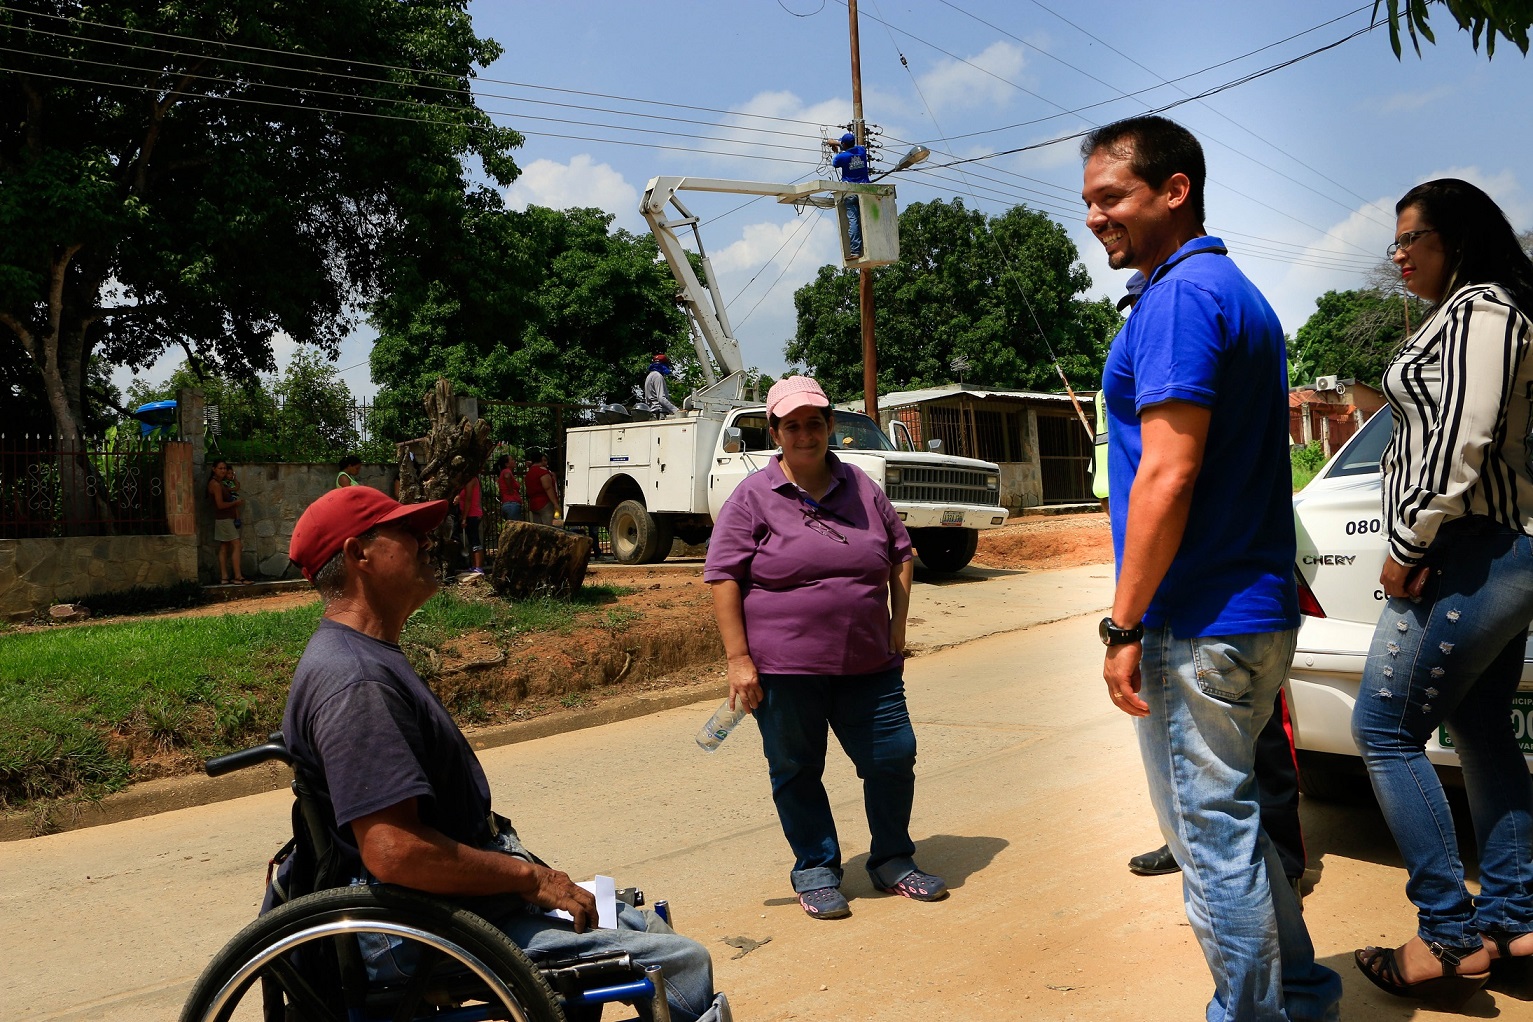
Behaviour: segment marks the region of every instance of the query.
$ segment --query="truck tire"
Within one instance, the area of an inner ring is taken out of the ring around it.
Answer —
[[[674,524],[668,515],[651,515],[651,519],[654,523],[657,535],[655,555],[646,563],[661,563],[667,559],[672,549],[675,538]]]
[[[651,563],[656,559],[661,537],[661,528],[655,517],[651,515],[639,500],[624,500],[613,510],[609,523],[609,532],[614,557],[620,563],[633,565]]]
[[[956,573],[971,562],[977,548],[978,531],[973,529],[938,528],[912,529],[912,539],[916,552],[925,568],[934,573]]]

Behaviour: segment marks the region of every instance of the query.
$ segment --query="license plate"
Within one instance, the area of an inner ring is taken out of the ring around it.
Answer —
[[[941,526],[962,526],[964,521],[964,512],[960,510],[946,510],[942,513]]]
[[[1520,747],[1524,754],[1533,755],[1533,693],[1520,692],[1513,696],[1512,715],[1515,733]],[[1438,736],[1439,744],[1446,749],[1452,749],[1454,746],[1445,726],[1440,726]]]

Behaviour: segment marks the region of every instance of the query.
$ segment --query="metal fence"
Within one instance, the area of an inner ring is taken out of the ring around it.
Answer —
[[[393,441],[375,435],[375,406],[368,401],[322,410],[289,404],[274,395],[264,410],[209,404],[205,409],[206,447],[211,454],[242,462],[332,463],[347,454],[359,454],[366,461],[387,461],[393,459]]]
[[[164,442],[156,439],[134,439],[131,443],[108,447],[101,441],[70,442],[47,436],[8,437],[0,433],[0,538],[14,539],[123,534],[163,534],[169,531],[167,519]]]

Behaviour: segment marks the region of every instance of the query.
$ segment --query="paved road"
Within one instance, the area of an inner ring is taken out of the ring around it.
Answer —
[[[918,642],[931,648],[933,632],[993,634],[919,656],[906,673],[921,748],[914,828],[922,864],[947,876],[955,891],[946,903],[923,905],[874,893],[860,868],[866,837],[856,779],[844,762],[833,761],[827,778],[848,854],[852,919],[824,923],[802,916],[787,884],[788,855],[773,812],[756,734],[748,723],[712,757],[690,743],[712,701],[623,722],[491,750],[482,755],[497,798],[534,849],[577,876],[602,871],[672,901],[680,928],[708,944],[741,1020],[1086,1019],[1196,1019],[1209,993],[1206,969],[1184,923],[1175,879],[1132,879],[1122,863],[1157,842],[1129,723],[1103,696],[1094,621],[1107,601],[1108,571],[1100,568],[917,587]],[[130,1020],[173,1017],[198,969],[255,912],[265,860],[287,829],[288,796],[274,793],[0,847],[0,961],[0,1016],[25,1019]],[[1346,1018],[1408,1019],[1410,1008],[1366,987],[1344,962],[1358,942],[1402,939],[1412,929],[1397,859],[1375,812],[1306,805],[1312,862],[1324,869],[1306,907],[1322,956],[1347,972]],[[1483,994],[1469,1007],[1482,1016],[1533,1019],[1528,1005]],[[734,936],[773,941],[737,961],[721,939]]]

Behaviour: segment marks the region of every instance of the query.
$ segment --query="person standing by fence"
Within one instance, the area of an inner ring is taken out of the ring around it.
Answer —
[[[522,520],[523,514],[523,501],[520,483],[516,475],[514,459],[509,455],[502,455],[494,464],[501,505],[502,520]]]
[[[539,448],[530,448],[527,452],[529,466],[525,480],[526,506],[533,522],[551,527],[559,512],[559,498],[555,477],[547,466],[547,454]]]
[[[340,488],[359,484],[357,477],[361,470],[362,460],[357,454],[348,454],[341,459],[338,467],[339,469],[335,486]]]
[[[484,559],[481,526],[483,512],[482,507],[482,486],[479,478],[476,474],[466,484],[458,496],[457,501],[463,526],[465,544],[469,549],[472,571],[478,574],[485,574],[483,563]]]
[[[232,468],[226,460],[218,459],[214,464],[206,488],[207,495],[213,507],[214,525],[214,538],[218,545],[218,558],[222,585],[231,585],[231,565],[234,584],[249,585],[250,581],[242,573],[242,547],[239,530],[239,509],[245,502],[237,496]]]

